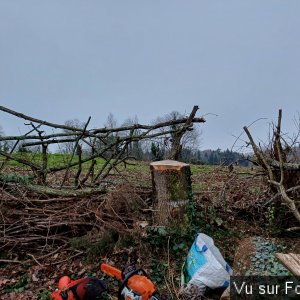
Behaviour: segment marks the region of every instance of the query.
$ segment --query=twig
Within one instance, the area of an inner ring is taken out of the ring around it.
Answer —
[[[78,163],[79,161],[78,168],[78,169],[75,176],[75,187],[76,189],[79,188],[79,178],[82,171],[82,150],[80,144],[78,144],[76,153],[78,157]]]
[[[273,202],[275,200],[282,195],[280,194],[282,193],[278,193],[275,195],[265,203],[264,204],[263,206],[266,206]],[[300,185],[298,186],[297,186],[287,189],[286,192],[288,193],[296,191],[300,189]]]
[[[35,262],[40,266],[43,267],[43,265],[37,260],[33,254],[29,254],[28,252],[28,256],[32,257]]]
[[[49,264],[52,265],[57,265],[65,262],[79,256],[83,254],[85,252],[79,251],[78,253],[67,258],[63,260]]]
[[[1,259],[0,258],[0,263],[11,263],[20,264],[24,264],[24,262],[16,260]]]
[[[298,231],[300,230],[300,227],[293,227],[286,229],[287,232],[291,232]]]

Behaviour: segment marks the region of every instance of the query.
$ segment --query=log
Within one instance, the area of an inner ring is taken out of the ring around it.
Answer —
[[[296,254],[292,253],[286,254],[280,253],[276,253],[276,255],[275,255],[280,262],[293,274],[296,276],[300,276],[300,254]]]
[[[42,185],[34,184],[32,184],[27,181],[21,181],[21,179],[16,178],[17,181],[13,180],[9,181],[1,181],[1,176],[0,178],[0,182],[4,184],[7,187],[11,189],[11,190],[16,188],[16,183],[20,184],[20,188],[23,188],[30,191],[38,194],[45,195],[53,197],[75,197],[80,198],[98,194],[105,194],[107,191],[105,187],[85,188],[81,189],[63,188],[54,188]]]
[[[154,218],[155,222],[160,226],[164,226],[184,224],[186,223],[187,219],[186,207],[189,199],[190,201],[192,196],[191,179],[191,172],[190,167],[188,164],[172,160],[164,160],[150,163],[150,167],[152,179],[153,194]]]
[[[62,188],[61,189],[48,187],[46,186],[29,184],[24,186],[31,191],[40,194],[57,197],[79,197],[77,198],[98,194],[103,194],[107,192],[105,188],[101,187],[97,188],[92,188],[76,189],[78,190]]]

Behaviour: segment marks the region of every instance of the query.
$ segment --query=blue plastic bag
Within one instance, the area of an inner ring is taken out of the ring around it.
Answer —
[[[196,237],[195,240],[190,249],[183,267],[182,286],[183,293],[187,296],[195,297],[196,296],[200,296],[204,294],[206,287],[213,288],[226,287],[229,285],[230,275],[232,275],[232,270],[226,262],[217,247],[215,246],[212,238],[200,232]]]

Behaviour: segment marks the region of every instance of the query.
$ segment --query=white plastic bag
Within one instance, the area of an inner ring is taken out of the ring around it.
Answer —
[[[206,287],[208,287],[213,289],[223,287],[225,288],[229,285],[230,275],[232,275],[232,270],[226,262],[217,247],[215,246],[212,238],[200,232],[196,237],[194,242],[191,247],[187,256],[186,261],[183,267],[182,286],[182,291],[185,296],[191,299],[203,295],[205,291]]]

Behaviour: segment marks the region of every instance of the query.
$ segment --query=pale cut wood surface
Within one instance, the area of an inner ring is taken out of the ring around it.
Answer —
[[[185,163],[180,162],[173,160],[161,160],[163,161],[159,161],[150,163],[151,168],[152,168],[156,170],[161,170],[172,169],[179,170],[183,168],[184,167],[189,167],[189,165]]]
[[[291,272],[295,275],[298,276],[300,276],[300,254],[289,253],[287,254],[280,253],[276,253],[276,256],[281,263]]]

